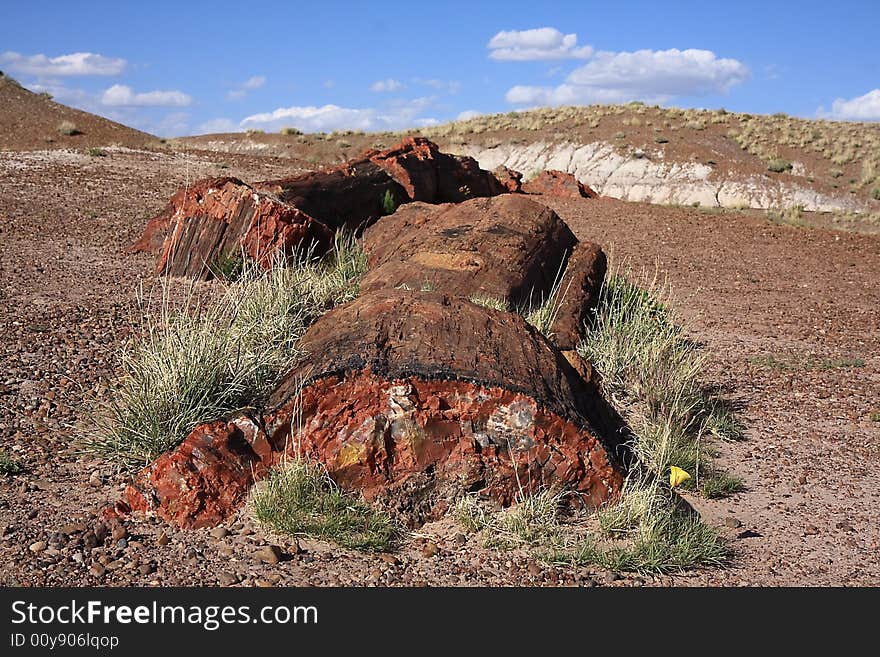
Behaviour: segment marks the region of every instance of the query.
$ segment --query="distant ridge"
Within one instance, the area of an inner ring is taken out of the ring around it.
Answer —
[[[117,145],[135,148],[157,141],[157,137],[131,128],[99,116],[54,102],[48,95],[34,93],[24,88],[15,80],[0,72],[0,150],[35,150],[65,148],[86,148]],[[61,134],[59,128],[64,121],[75,127],[75,133],[70,135]]]

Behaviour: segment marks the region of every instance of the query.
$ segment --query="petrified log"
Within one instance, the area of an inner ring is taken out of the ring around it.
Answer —
[[[390,289],[367,294],[322,316],[307,332],[299,344],[307,354],[274,391],[262,418],[242,417],[199,425],[181,446],[142,471],[125,493],[132,510],[151,511],[183,527],[201,527],[219,523],[245,501],[247,488],[287,455],[305,456],[321,462],[339,485],[384,505],[413,526],[443,515],[451,501],[464,492],[477,492],[504,505],[540,488],[559,486],[577,493],[572,500],[594,508],[616,495],[623,482],[621,421],[598,393],[591,377],[584,379],[562,353],[516,314],[491,310],[443,294]]]
[[[390,287],[425,288],[467,297],[473,295],[496,297],[515,305],[522,305],[545,298],[578,240],[554,211],[521,195],[508,194],[489,198],[478,198],[458,204],[435,205],[412,203],[372,226],[364,233],[364,247],[371,268],[362,281],[361,289],[367,291]]]
[[[376,499],[417,523],[444,513],[448,501],[465,491],[479,491],[506,506],[520,494],[556,484],[578,492],[583,503],[594,508],[615,494],[623,481],[617,454],[617,420],[589,380],[585,381],[559,351],[517,314],[491,310],[439,293],[388,289],[367,294],[326,314],[307,331],[299,346],[309,355],[300,365],[292,369],[271,396],[264,422],[271,444],[285,443],[324,464],[332,478],[345,489],[361,491],[369,499]]]
[[[191,187],[179,190],[162,214],[152,220],[136,248],[150,248],[164,231],[165,235],[156,268],[157,273],[199,279],[210,279],[213,275],[213,265],[224,258],[243,254],[266,267],[280,257],[288,257],[296,250],[312,250],[323,252],[332,243],[333,232],[311,216],[269,194],[261,192],[235,178],[224,177],[200,181]]]
[[[522,185],[522,191],[528,194],[547,195],[562,197],[587,198],[595,198],[599,196],[591,188],[577,180],[573,174],[555,170],[545,170],[529,181]]]
[[[568,260],[566,269],[558,284],[556,318],[551,327],[552,340],[562,350],[574,350],[578,343],[586,336],[586,325],[591,313],[597,306],[607,267],[607,258],[599,246],[591,242],[579,242]]]

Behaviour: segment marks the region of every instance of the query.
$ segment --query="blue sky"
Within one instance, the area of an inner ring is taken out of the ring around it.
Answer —
[[[396,129],[446,121],[476,113],[495,113],[536,106],[638,100],[670,106],[718,108],[755,113],[785,112],[797,116],[880,121],[880,15],[875,1],[650,2],[646,1],[506,2],[222,2],[55,2],[6,0],[0,20],[0,68],[34,90],[49,90],[57,100],[165,136],[258,128],[271,130],[290,125],[309,131],[341,129]]]

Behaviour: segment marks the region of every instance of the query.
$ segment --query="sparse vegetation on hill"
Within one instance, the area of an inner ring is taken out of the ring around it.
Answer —
[[[76,125],[72,122],[68,121],[62,121],[58,126],[57,130],[60,135],[65,136],[71,136],[75,135],[80,134],[80,132]]]

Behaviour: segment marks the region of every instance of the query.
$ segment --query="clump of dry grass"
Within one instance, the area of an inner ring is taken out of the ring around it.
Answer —
[[[295,267],[277,266],[266,272],[247,260],[237,281],[224,283],[219,295],[200,302],[191,292],[181,305],[173,303],[166,285],[157,313],[145,300],[141,306],[143,332],[120,355],[123,377],[110,402],[95,409],[96,433],[84,440],[84,448],[130,467],[141,465],[178,445],[197,424],[216,419],[242,407],[253,405],[273,386],[298,353],[296,343],[309,324],[328,309],[356,297],[360,277],[366,268],[365,256],[359,244],[351,238],[339,237],[331,254],[321,259],[303,257]]]

